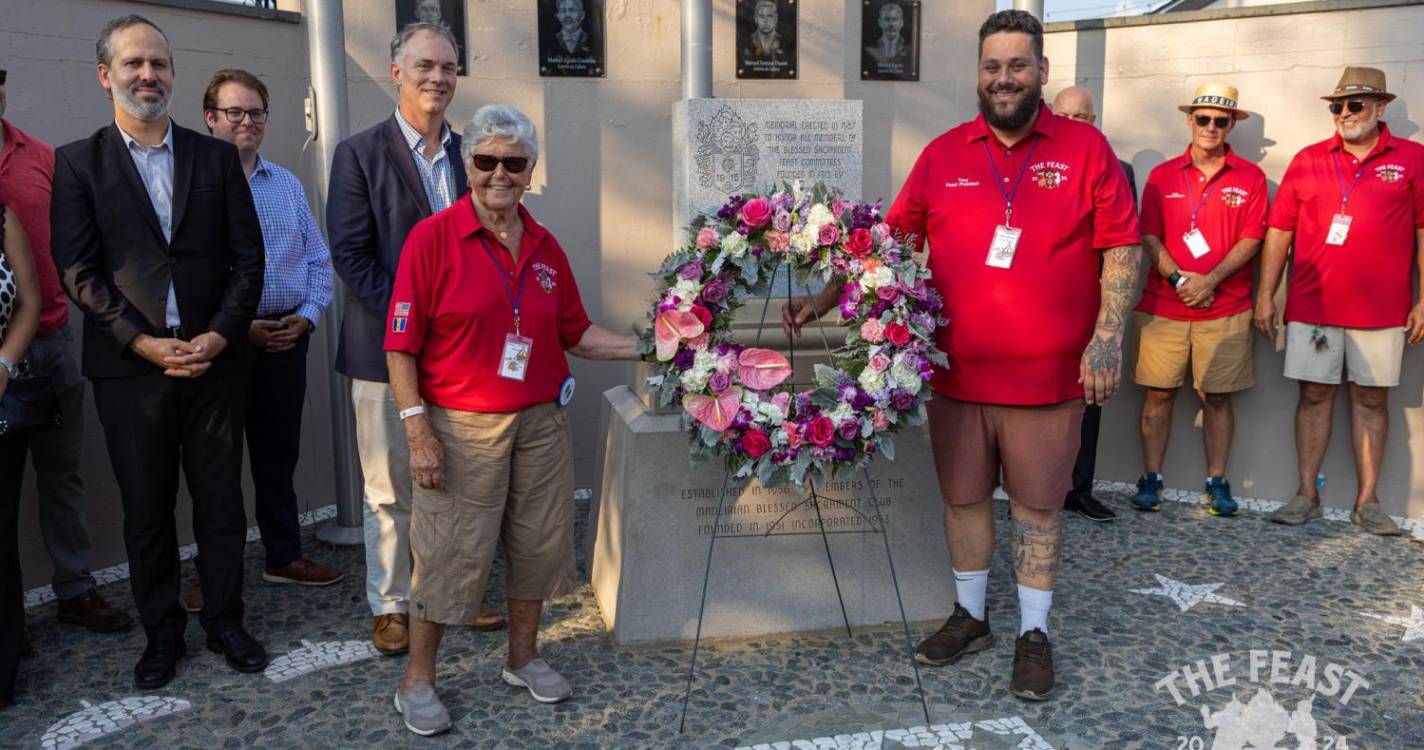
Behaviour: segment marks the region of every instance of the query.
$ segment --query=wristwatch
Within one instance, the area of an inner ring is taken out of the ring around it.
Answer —
[[[1185,281],[1185,277],[1181,275],[1180,271],[1175,271],[1166,278],[1167,282],[1175,289],[1180,288]]]
[[[20,369],[17,363],[4,356],[0,356],[0,366],[3,366],[7,373],[10,380],[15,380],[19,378],[20,374]]]

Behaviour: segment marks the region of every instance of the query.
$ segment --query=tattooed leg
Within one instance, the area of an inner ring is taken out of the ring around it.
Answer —
[[[1035,510],[1013,503],[1013,510],[1011,547],[1018,584],[1041,590],[1052,590],[1059,562],[1061,535],[1061,523],[1056,510]]]

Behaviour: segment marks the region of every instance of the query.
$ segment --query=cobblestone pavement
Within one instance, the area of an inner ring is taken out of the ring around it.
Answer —
[[[1045,704],[1027,704],[1007,694],[1017,613],[1006,543],[1001,543],[991,573],[990,618],[999,631],[994,650],[922,674],[933,717],[926,725],[899,624],[844,634],[807,634],[711,644],[704,649],[684,735],[677,730],[689,651],[685,644],[627,650],[611,646],[588,586],[546,608],[543,656],[573,682],[577,696],[563,705],[543,706],[499,679],[504,634],[453,630],[442,651],[440,691],[455,720],[452,732],[429,740],[406,732],[390,704],[404,659],[371,654],[360,549],[333,549],[308,540],[310,556],[342,566],[351,575],[333,588],[274,587],[260,582],[261,546],[248,545],[248,627],[277,658],[266,676],[235,674],[205,651],[196,621],[188,629],[190,654],[172,685],[150,696],[134,689],[130,670],[143,645],[140,632],[103,637],[56,623],[52,602],[27,612],[38,655],[23,662],[17,704],[0,715],[0,748],[110,747],[149,750],[175,748],[850,748],[1125,748],[1284,748],[1418,750],[1424,740],[1424,544],[1368,536],[1348,524],[1326,521],[1299,528],[1276,527],[1254,512],[1234,519],[1213,518],[1196,505],[1169,503],[1161,513],[1137,514],[1117,492],[1107,496],[1121,520],[1104,526],[1067,516],[1064,559],[1051,622],[1058,673],[1058,692]],[[668,596],[697,597],[700,580],[669,587]],[[105,586],[110,601],[129,604],[127,582]],[[938,624],[912,624],[916,640]],[[491,601],[503,604],[497,579]],[[580,502],[580,535],[587,502]]]

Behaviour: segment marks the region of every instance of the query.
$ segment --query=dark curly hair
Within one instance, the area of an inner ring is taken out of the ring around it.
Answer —
[[[1010,9],[997,12],[988,17],[979,29],[979,52],[982,56],[983,41],[990,35],[1003,32],[1027,33],[1031,37],[1033,50],[1037,59],[1043,59],[1043,31],[1041,23],[1031,14],[1022,10]]]

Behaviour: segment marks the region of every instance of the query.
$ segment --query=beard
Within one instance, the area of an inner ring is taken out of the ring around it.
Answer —
[[[152,121],[156,120],[165,114],[171,98],[171,92],[160,82],[155,81],[150,84],[146,84],[158,89],[162,92],[162,98],[157,101],[147,101],[138,97],[134,90],[143,82],[137,80],[126,89],[115,89],[115,96],[121,108],[128,114],[137,119],[145,121]]]
[[[979,109],[991,126],[998,130],[1013,131],[1019,130],[1028,124],[1038,110],[1042,92],[1042,86],[1036,82],[1029,86],[1020,86],[1014,83],[998,84],[977,90]],[[995,110],[991,96],[998,91],[1025,93],[1023,99],[1009,111],[1001,113]]]
[[[1342,122],[1338,127],[1338,131],[1342,139],[1346,141],[1355,141],[1363,138],[1373,131],[1377,124],[1376,118],[1369,121],[1357,121],[1347,124]]]

